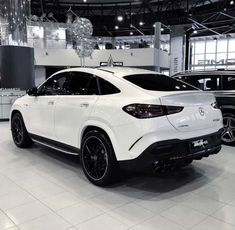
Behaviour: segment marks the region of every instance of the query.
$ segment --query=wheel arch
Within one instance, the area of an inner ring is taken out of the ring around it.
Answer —
[[[18,109],[15,108],[14,110],[13,108],[10,114],[10,119],[9,117],[10,121],[10,123],[12,119],[14,114],[18,113],[22,116],[23,120],[24,120],[22,112]]]
[[[234,107],[232,106],[223,106],[225,107],[222,106],[221,108],[222,114],[229,113],[233,114],[234,116],[235,114],[235,105]]]
[[[92,121],[91,123],[91,121],[84,124],[85,125],[81,128],[79,137],[80,136],[78,145],[81,150],[82,137],[83,138],[86,133],[92,130],[96,130],[101,132],[102,133],[107,136],[110,141],[116,155],[119,152],[117,146],[117,142],[114,133],[110,127],[102,122]]]

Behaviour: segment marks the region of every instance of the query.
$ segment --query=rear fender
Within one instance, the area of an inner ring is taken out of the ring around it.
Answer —
[[[101,129],[106,132],[111,142],[116,155],[117,161],[120,155],[121,154],[117,144],[117,141],[114,133],[110,125],[104,122],[95,120],[87,120],[80,129],[79,131],[78,138],[78,142],[79,140],[78,145],[81,150],[82,137],[84,133],[84,132],[88,126],[94,126]]]

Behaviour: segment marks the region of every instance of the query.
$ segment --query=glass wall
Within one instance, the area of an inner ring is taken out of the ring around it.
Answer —
[[[204,70],[227,69],[231,69],[235,70],[235,33],[225,37],[213,36],[194,38],[190,39],[190,46],[191,56],[189,64],[191,70]]]

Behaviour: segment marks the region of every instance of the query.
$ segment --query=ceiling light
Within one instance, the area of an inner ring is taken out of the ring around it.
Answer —
[[[133,34],[132,30],[130,33],[131,37]]]
[[[161,32],[165,31],[164,30],[164,28],[161,28]]]
[[[123,16],[119,15],[117,18],[117,19],[119,22],[123,21]]]
[[[144,24],[143,20],[142,22],[141,20],[139,23],[140,26],[143,26]]]
[[[117,31],[119,28],[119,26],[116,25],[115,28]]]
[[[230,3],[230,5],[234,5],[234,0],[231,0]]]
[[[198,32],[199,31],[195,30],[194,29],[193,34],[197,34]]]
[[[154,29],[156,26],[154,23],[153,25]]]
[[[87,2],[87,0],[83,0],[83,2]]]

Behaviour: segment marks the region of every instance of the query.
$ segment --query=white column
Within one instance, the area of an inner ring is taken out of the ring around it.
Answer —
[[[160,49],[161,35],[161,22],[155,22],[154,27],[154,48],[159,49]]]
[[[183,71],[185,67],[184,61],[184,57],[185,49],[184,50],[185,42],[185,36],[184,25],[177,25],[171,27],[170,42],[170,75]]]
[[[158,49],[159,50],[160,50],[161,38],[161,22],[155,22],[154,27],[154,48]],[[159,57],[160,52],[157,52],[157,57],[155,57],[156,59],[156,63],[160,63],[159,62],[160,55]],[[159,64],[156,64],[155,69],[155,71],[160,72],[160,68]]]

